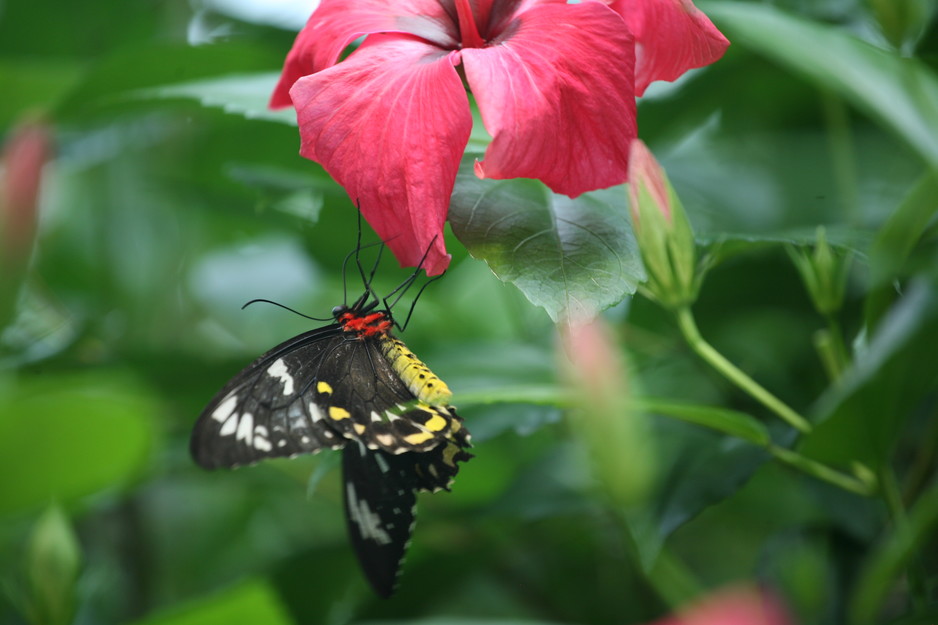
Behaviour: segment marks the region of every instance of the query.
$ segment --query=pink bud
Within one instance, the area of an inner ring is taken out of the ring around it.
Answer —
[[[671,221],[671,205],[665,175],[663,170],[643,141],[634,138],[630,147],[630,160],[628,178],[630,182],[629,188],[630,204],[635,226],[639,227],[640,220],[639,216],[640,192],[643,187],[650,195],[652,200],[669,222]]]
[[[653,625],[794,625],[780,602],[772,595],[751,588],[739,587],[720,591],[690,606],[676,615],[657,622]]]
[[[51,132],[43,122],[28,122],[14,130],[5,145],[1,157],[3,175],[0,181],[0,260],[4,265],[24,263],[29,256],[36,229],[38,199],[43,166],[51,154]]]

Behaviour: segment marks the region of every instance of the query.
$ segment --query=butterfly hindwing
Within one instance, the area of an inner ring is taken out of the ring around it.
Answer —
[[[409,452],[393,454],[380,450],[372,450],[359,443],[347,445],[343,452],[343,490],[347,527],[353,548],[369,583],[380,596],[387,597],[392,594],[414,528],[416,509],[416,493],[420,491],[435,492],[442,489],[448,490],[459,468],[457,462],[469,460],[472,456],[465,451],[469,444],[467,434],[463,434],[427,452]]]
[[[401,457],[378,450],[370,450],[359,444],[349,444],[343,452],[343,490],[347,527],[352,546],[367,578],[378,595],[387,598],[393,593],[399,570],[408,546],[415,521],[416,497],[412,476],[401,462]]]

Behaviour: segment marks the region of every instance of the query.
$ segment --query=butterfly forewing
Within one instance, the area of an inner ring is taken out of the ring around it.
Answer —
[[[339,326],[328,326],[298,336],[272,349],[239,373],[215,396],[202,413],[194,429],[191,441],[192,456],[204,468],[235,467],[253,463],[265,458],[291,456],[301,453],[314,453],[324,448],[340,448],[346,440],[322,418],[320,409],[308,401],[324,361],[330,353],[346,341]]]
[[[206,468],[233,467],[253,463],[265,458],[291,456],[301,453],[314,453],[324,448],[340,448],[349,440],[362,440],[370,449],[381,449],[395,454],[433,449],[450,436],[454,428],[461,428],[461,419],[445,406],[432,406],[418,400],[397,374],[382,353],[380,342],[388,338],[360,338],[342,331],[339,326],[329,326],[297,337],[271,350],[241,372],[217,395],[203,412],[193,432],[192,453],[198,463]]]

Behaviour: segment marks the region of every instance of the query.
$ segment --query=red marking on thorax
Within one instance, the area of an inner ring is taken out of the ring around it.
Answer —
[[[360,337],[370,337],[387,333],[391,329],[392,323],[383,312],[377,312],[368,314],[363,316],[359,316],[351,312],[346,312],[339,317],[339,320],[342,325],[344,331],[356,333]]]

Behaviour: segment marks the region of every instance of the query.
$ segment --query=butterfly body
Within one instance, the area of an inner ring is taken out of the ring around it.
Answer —
[[[391,332],[395,324],[389,309],[375,310],[378,301],[367,293],[352,305],[333,309],[334,323],[292,338],[264,354],[239,373],[210,401],[194,427],[190,447],[195,462],[207,469],[244,466],[272,457],[288,457],[330,449],[343,449],[344,496],[348,530],[353,547],[371,584],[381,596],[390,596],[413,528],[416,491],[448,490],[460,462],[468,459],[469,435],[450,403],[452,394],[445,384]]]

